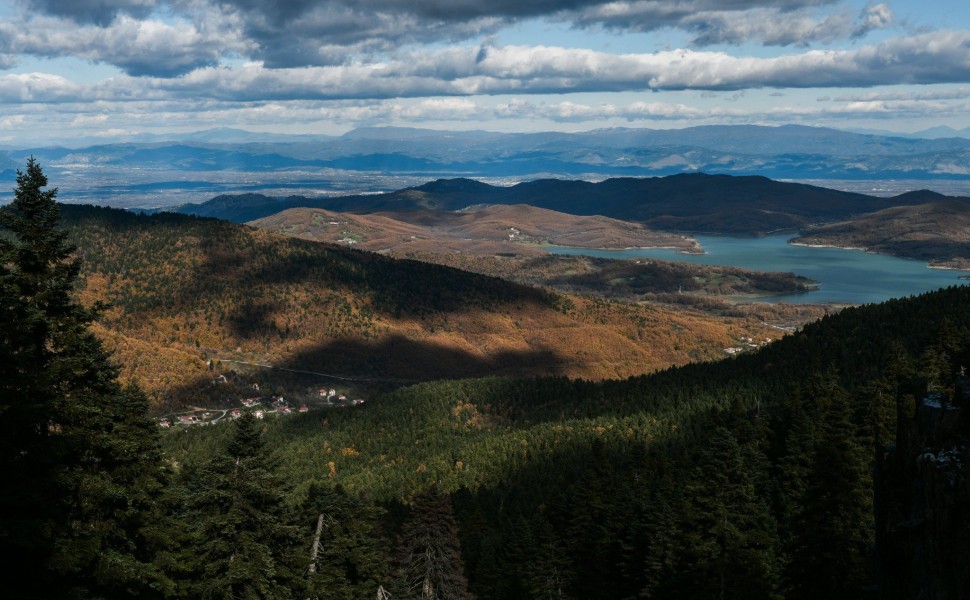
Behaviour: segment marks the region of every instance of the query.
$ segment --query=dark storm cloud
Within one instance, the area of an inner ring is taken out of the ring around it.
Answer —
[[[90,23],[103,26],[109,24],[118,14],[126,14],[134,17],[141,18],[148,16],[157,4],[156,0],[30,0],[28,4],[30,9],[54,16],[67,17],[79,23]]]
[[[254,56],[274,68],[314,65],[339,64],[359,54],[387,52],[411,44],[460,41],[491,34],[518,20],[533,17],[546,17],[578,26],[650,31],[664,27],[677,27],[694,32],[697,46],[725,42],[738,44],[749,37],[773,45],[803,44],[810,41],[844,39],[856,32],[851,17],[840,14],[835,17],[817,18],[803,11],[834,3],[838,0],[639,0],[633,1],[569,0],[526,2],[519,0],[358,0],[298,0],[294,2],[262,2],[258,0],[227,0],[219,5],[225,10],[239,16],[247,37],[254,42],[256,49]]]
[[[683,2],[661,2],[649,0],[621,0],[564,14],[563,18],[582,28],[600,27],[620,31],[650,32],[665,28],[676,28],[692,34],[691,45],[700,46],[754,42],[772,46],[807,45],[814,42],[830,43],[835,41],[862,37],[871,31],[887,27],[893,22],[893,15],[887,4],[868,4],[858,16],[852,15],[837,2],[832,0],[795,0],[787,1],[723,2],[708,0],[690,0]]]
[[[322,8],[343,12],[348,9],[356,10],[361,14],[388,13],[393,14],[408,14],[423,20],[452,22],[494,17],[524,18],[553,14],[566,10],[574,10],[604,4],[606,0],[533,0],[529,1],[503,0],[362,0],[358,1],[342,0],[279,0],[273,1],[251,0],[225,0],[219,4],[228,7],[234,7],[245,12],[259,14],[272,23],[285,24]]]

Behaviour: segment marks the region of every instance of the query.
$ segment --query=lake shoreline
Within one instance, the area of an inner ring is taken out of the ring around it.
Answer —
[[[913,258],[900,257],[863,248],[851,248],[802,242],[788,243],[797,236],[787,232],[758,238],[727,236],[699,236],[695,238],[705,250],[705,254],[686,254],[672,250],[643,249],[617,250],[595,250],[560,247],[548,249],[556,254],[580,254],[617,259],[642,259],[737,267],[756,271],[792,273],[818,283],[813,291],[759,298],[762,302],[778,303],[859,305],[914,295],[948,286],[965,284],[970,278],[970,269],[944,268]]]

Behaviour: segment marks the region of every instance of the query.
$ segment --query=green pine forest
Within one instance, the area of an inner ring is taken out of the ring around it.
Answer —
[[[39,165],[31,161],[18,178],[15,201],[0,211],[0,394],[0,465],[7,477],[0,498],[0,538],[5,598],[225,598],[738,599],[903,598],[922,584],[902,572],[908,561],[877,524],[877,514],[906,515],[912,501],[906,477],[883,478],[901,448],[912,446],[918,403],[928,392],[958,406],[964,381],[958,373],[970,358],[970,288],[963,286],[882,304],[844,309],[758,351],[620,380],[498,377],[426,382],[388,392],[359,406],[262,421],[247,415],[232,423],[162,433],[148,413],[148,399],[137,386],[119,384],[117,367],[90,329],[106,307],[82,304],[72,293],[81,265],[60,224],[58,206]],[[966,515],[952,533],[957,562],[966,560]],[[963,423],[942,444],[960,448],[970,431]],[[949,572],[948,590],[967,590],[967,576]],[[967,474],[957,470],[951,488],[965,491]]]

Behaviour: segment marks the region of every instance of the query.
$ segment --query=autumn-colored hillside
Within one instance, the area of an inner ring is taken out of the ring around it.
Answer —
[[[540,244],[592,248],[668,247],[687,252],[701,252],[698,243],[690,237],[652,230],[640,224],[599,216],[576,216],[526,205],[494,205],[455,211],[417,210],[368,214],[338,213],[317,208],[293,208],[249,223],[258,228],[312,240],[343,243],[374,251],[454,251],[490,254],[508,252],[520,254],[540,254]]]
[[[490,374],[511,375],[553,374],[598,379],[643,373],[678,364],[724,356],[723,349],[746,335],[759,339],[778,334],[751,318],[716,319],[696,311],[615,303],[598,299],[566,296],[450,268],[281,236],[226,222],[175,215],[138,216],[118,210],[64,206],[64,217],[84,261],[82,298],[87,302],[102,300],[111,304],[98,329],[118,358],[124,377],[139,379],[160,404],[218,399],[219,388],[209,383],[237,360],[348,377],[411,381]]]

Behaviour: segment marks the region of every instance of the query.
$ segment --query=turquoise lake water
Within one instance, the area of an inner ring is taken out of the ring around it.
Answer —
[[[596,250],[572,248],[548,248],[551,252],[559,254],[576,254],[619,259],[648,258],[700,264],[736,266],[754,270],[791,272],[821,283],[818,290],[810,293],[763,298],[769,302],[862,304],[880,302],[893,298],[909,296],[944,287],[969,283],[963,277],[970,276],[970,271],[931,269],[924,262],[846,249],[797,246],[788,244],[791,233],[757,238],[742,238],[722,236],[695,236],[707,253],[702,255],[681,254],[669,249]]]

